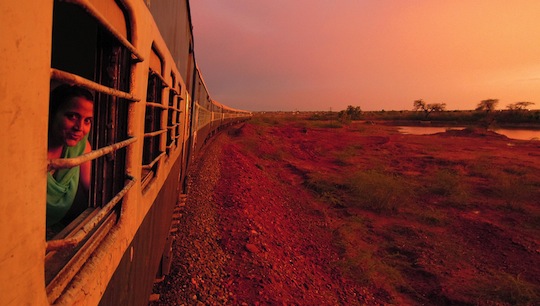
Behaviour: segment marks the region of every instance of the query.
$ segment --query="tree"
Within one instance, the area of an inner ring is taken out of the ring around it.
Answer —
[[[527,110],[528,107],[535,104],[536,103],[530,102],[518,102],[511,104],[507,105],[507,109],[512,111],[516,111]]]
[[[431,104],[427,104],[427,107],[430,112],[435,112],[444,111],[446,108],[446,103],[435,103]]]
[[[495,108],[499,101],[498,99],[485,99],[487,100],[482,100],[477,106],[475,110],[478,111],[484,111],[487,113],[489,113],[495,110]]]
[[[486,129],[488,129],[495,121],[495,114],[492,112],[496,109],[495,108],[499,101],[498,99],[485,99],[487,100],[482,100],[477,106],[475,110],[478,111],[484,111],[485,113],[484,118],[479,121],[480,126]]]
[[[345,121],[352,120],[360,120],[361,118],[362,112],[360,106],[355,107],[351,105],[349,105],[346,110],[342,111],[340,111],[339,116],[340,119]]]
[[[423,111],[425,114],[425,118],[427,119],[430,113],[435,112],[444,111],[446,107],[446,103],[435,103],[427,104],[421,99],[414,101],[413,106],[415,111]]]
[[[427,109],[426,104],[422,99],[418,99],[420,100],[415,100],[413,104],[413,110],[417,111],[422,110],[420,111],[425,111]]]

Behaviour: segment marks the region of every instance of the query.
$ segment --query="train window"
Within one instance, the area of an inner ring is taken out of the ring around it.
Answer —
[[[180,134],[181,120],[181,112],[182,114],[181,106],[181,102],[183,99],[181,95],[181,91],[182,89],[180,84],[178,84],[179,88],[178,89],[178,93],[179,93],[176,100],[176,114],[175,112],[176,121],[175,128],[174,126],[175,132],[174,144],[178,149],[179,145],[179,140],[181,136]]]
[[[178,141],[180,129],[180,100],[182,99],[180,95],[180,85],[176,83],[176,78],[174,74],[175,73],[171,73],[171,80],[174,87],[175,88],[171,87],[169,91],[169,101],[167,119],[167,144],[166,151],[168,156],[174,148],[178,148]]]
[[[145,116],[144,141],[142,164],[142,184],[143,190],[157,174],[160,160],[165,154],[161,145],[162,135],[168,131],[163,128],[162,120],[163,114],[167,107],[163,103],[162,96],[166,83],[161,74],[162,72],[163,62],[154,47],[150,57],[150,67],[148,79]]]
[[[91,162],[91,177],[89,191],[81,200],[73,203],[65,215],[59,221],[47,226],[47,246],[45,268],[45,277],[49,302],[53,303],[120,216],[122,197],[134,185],[134,180],[127,171],[126,158],[128,147],[137,140],[128,134],[129,110],[132,102],[139,101],[131,94],[130,81],[133,62],[142,60],[137,51],[128,41],[127,23],[124,16],[123,25],[119,31],[115,30],[115,25],[106,23],[96,9],[86,2],[70,3],[55,1],[54,6],[51,69],[51,88],[64,84],[75,85],[93,92],[93,121],[88,139],[94,151],[72,158],[49,159],[49,170],[70,169],[87,162]],[[123,9],[116,8],[123,13]]]
[[[207,101],[204,101],[203,104],[199,104],[197,109],[198,111],[198,119],[197,117],[198,123],[197,130],[199,130],[206,126],[206,125],[210,123],[211,119],[211,109],[210,109],[204,106],[208,105]]]
[[[171,152],[174,146],[174,141],[176,129],[174,128],[176,116],[175,115],[176,102],[178,95],[178,91],[174,87],[176,82],[176,78],[174,74],[175,73],[171,73],[171,82],[172,86],[169,90],[169,102],[167,110],[167,138],[166,151],[168,156]]]

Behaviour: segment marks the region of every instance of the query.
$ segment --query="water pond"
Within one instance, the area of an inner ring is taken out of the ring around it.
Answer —
[[[493,129],[494,132],[507,136],[508,138],[522,140],[540,140],[540,130],[524,129]],[[428,135],[437,133],[444,132],[449,129],[453,129],[457,130],[466,128],[464,127],[437,127],[415,126],[398,126],[398,131],[403,134],[422,135]]]

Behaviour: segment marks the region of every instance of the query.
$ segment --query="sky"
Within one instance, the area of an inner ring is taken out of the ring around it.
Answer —
[[[508,104],[523,101],[534,102],[533,109],[540,108],[540,0],[244,0],[191,0],[191,8],[196,59],[212,98],[231,107],[255,111],[337,111],[345,109],[348,105],[359,106],[365,111],[388,110],[412,110],[414,100],[422,99],[427,103],[445,103],[448,110],[473,110],[482,99],[499,99],[498,109],[504,109]]]

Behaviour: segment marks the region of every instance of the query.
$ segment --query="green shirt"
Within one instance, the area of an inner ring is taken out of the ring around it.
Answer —
[[[54,174],[48,173],[47,180],[47,195],[46,218],[47,226],[53,225],[61,220],[66,214],[71,207],[75,198],[77,191],[79,182],[80,170],[80,165],[72,168],[56,170]],[[87,136],[86,136],[73,147],[65,147],[61,158],[70,158],[77,157],[83,154],[85,150],[87,141]]]

